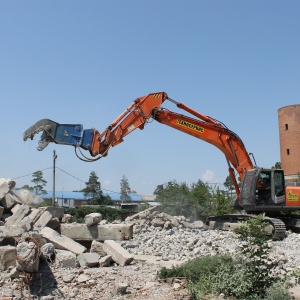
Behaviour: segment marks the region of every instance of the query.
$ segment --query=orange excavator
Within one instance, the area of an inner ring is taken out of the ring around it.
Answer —
[[[223,124],[211,117],[202,114],[181,103],[169,98],[165,92],[157,92],[138,98],[131,103],[120,116],[101,133],[95,129],[83,129],[82,124],[60,124],[48,119],[42,119],[26,130],[23,136],[24,141],[34,138],[35,134],[42,132],[37,149],[41,151],[51,142],[58,144],[71,145],[75,147],[75,153],[81,160],[94,161],[107,156],[109,149],[123,142],[124,137],[136,129],[144,129],[145,124],[153,119],[159,122],[209,143],[220,149],[224,154],[228,165],[229,171],[237,196],[238,207],[248,213],[212,217],[207,220],[208,224],[226,220],[235,221],[249,218],[250,214],[266,213],[266,219],[273,227],[273,237],[281,239],[285,236],[286,226],[297,225],[297,219],[281,215],[282,212],[291,212],[300,210],[300,187],[292,186],[285,187],[284,170],[276,169],[266,169],[257,167],[253,156],[254,165],[242,141],[237,134],[230,130]],[[189,113],[192,117],[176,113],[161,107],[162,103],[167,100],[171,102],[181,109]],[[235,170],[242,183],[240,188],[236,180]],[[91,157],[86,156],[81,149],[89,151]]]

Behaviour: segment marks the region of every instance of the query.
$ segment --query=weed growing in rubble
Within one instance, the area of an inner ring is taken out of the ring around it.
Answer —
[[[236,299],[259,300],[265,299],[272,300],[287,300],[291,299],[287,291],[287,286],[277,278],[270,275],[270,270],[272,266],[269,255],[270,251],[270,247],[268,243],[269,238],[265,230],[266,224],[263,220],[264,214],[256,218],[252,218],[243,224],[237,231],[240,244],[240,250],[235,257],[227,256],[218,256],[200,257],[192,260],[179,267],[174,268],[170,270],[162,269],[160,273],[160,278],[175,277],[184,277],[188,279],[189,283],[189,290],[194,299],[205,299],[205,295],[218,294],[224,293],[226,297],[233,297],[230,299]]]

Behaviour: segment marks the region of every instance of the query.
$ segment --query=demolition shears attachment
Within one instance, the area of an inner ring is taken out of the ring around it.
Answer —
[[[29,139],[33,140],[34,136],[42,131],[42,134],[38,143],[37,150],[42,151],[52,142],[57,144],[70,145],[75,147],[75,151],[77,156],[82,160],[88,161],[92,161],[97,160],[86,157],[81,153],[84,159],[78,156],[76,149],[82,148],[85,150],[91,150],[91,146],[93,141],[94,133],[95,129],[89,129],[83,130],[83,126],[80,124],[60,124],[51,120],[47,119],[41,119],[33,125],[26,130],[23,135],[23,140],[25,141]]]

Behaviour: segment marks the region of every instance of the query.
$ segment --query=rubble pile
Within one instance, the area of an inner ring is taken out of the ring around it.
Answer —
[[[72,216],[64,214],[62,207],[38,207],[39,199],[27,193],[21,193],[14,190],[15,183],[9,179],[0,180],[0,300],[39,299],[43,300],[66,299],[78,300],[91,299],[115,300],[130,299],[160,300],[189,299],[185,280],[174,280],[171,284],[158,280],[157,274],[162,266],[171,267],[200,256],[230,253],[234,254],[240,245],[235,233],[230,231],[209,230],[201,221],[191,222],[183,216],[173,216],[158,212],[155,207],[129,217],[124,222],[118,221],[109,224],[99,213],[88,214],[84,220],[84,224],[72,223]],[[287,237],[282,241],[271,241],[274,272],[283,277],[292,274],[293,269],[300,269],[300,254],[297,247],[300,241],[300,234],[287,232]]]

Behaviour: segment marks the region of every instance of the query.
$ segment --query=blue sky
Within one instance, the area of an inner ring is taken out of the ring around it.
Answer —
[[[85,163],[76,158],[73,147],[50,145],[41,153],[36,150],[38,137],[33,141],[22,142],[23,131],[40,119],[48,118],[60,123],[82,123],[85,129],[94,127],[101,132],[136,98],[153,92],[164,91],[172,98],[222,122],[241,137],[248,151],[254,153],[257,164],[263,167],[270,167],[280,160],[278,124],[278,108],[288,105],[298,104],[300,100],[300,38],[300,1],[277,1],[199,0],[179,1],[175,0],[81,1],[25,1],[1,0],[0,5],[0,88],[1,110],[1,178],[16,178],[17,186],[30,185],[33,171],[42,170],[48,183],[47,189],[52,190],[52,173],[53,149],[57,151],[56,189],[68,191],[83,189],[91,171],[96,171],[103,189],[118,192],[122,175],[126,176],[132,189],[141,194],[151,194],[157,186],[171,180],[184,181],[190,184],[200,179],[206,182],[223,183],[228,173],[224,155],[213,146],[158,123],[148,124],[143,131],[135,131],[127,137],[123,143],[111,149],[107,157],[93,163]],[[174,105],[166,104],[166,108],[179,112]]]

